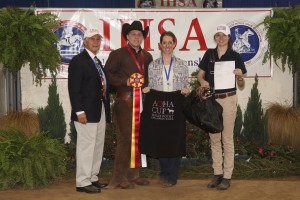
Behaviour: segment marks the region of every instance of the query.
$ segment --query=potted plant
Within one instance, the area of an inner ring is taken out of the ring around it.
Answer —
[[[264,60],[265,61],[272,55],[275,63],[278,67],[278,61],[280,61],[282,71],[285,71],[286,65],[293,75],[293,105],[284,105],[274,102],[269,104],[267,108],[267,118],[269,141],[271,144],[282,145],[287,145],[291,147],[300,149],[300,144],[296,144],[299,138],[298,135],[300,115],[300,111],[297,105],[299,105],[298,96],[298,88],[299,84],[298,75],[300,68],[300,61],[299,57],[300,53],[300,4],[294,7],[282,8],[274,8],[274,12],[272,16],[267,16],[262,23],[264,24],[267,29],[266,36],[268,40],[268,50],[265,55]]]
[[[268,40],[268,49],[265,54],[264,59],[264,63],[271,56],[273,56],[275,64],[278,66],[278,61],[281,61],[281,67],[282,71],[285,71],[286,65],[291,72],[292,72],[294,80],[293,83],[293,88],[294,93],[293,104],[295,107],[298,103],[298,97],[297,86],[299,81],[297,80],[297,76],[300,69],[300,61],[299,57],[300,53],[300,5],[294,7],[282,8],[274,8],[274,12],[272,16],[267,16],[262,23],[267,29],[266,37]]]
[[[0,9],[0,61],[4,66],[4,70],[9,70],[14,76],[28,62],[33,76],[33,80],[38,84],[41,84],[41,77],[44,77],[48,71],[52,74],[56,73],[59,67],[60,60],[60,56],[55,44],[59,39],[57,35],[50,30],[57,27],[58,27],[58,18],[56,15],[49,13],[44,13],[34,14],[35,7],[31,7],[27,9],[21,9],[17,7],[7,7]]]
[[[65,145],[56,139],[52,139],[41,133],[36,134],[28,138],[23,131],[12,128],[11,129],[5,130],[0,129],[0,175],[1,179],[0,184],[0,190],[19,187],[28,188],[28,189],[39,188],[42,186],[46,186],[62,177],[66,172],[67,151],[66,150]]]

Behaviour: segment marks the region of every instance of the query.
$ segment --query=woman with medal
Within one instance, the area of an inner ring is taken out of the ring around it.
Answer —
[[[186,125],[185,118],[183,115],[182,108],[184,97],[189,93],[188,84],[188,68],[184,60],[176,57],[173,53],[177,43],[176,37],[171,31],[167,31],[161,34],[159,44],[161,51],[161,56],[149,64],[148,75],[149,82],[148,87],[143,88],[143,92],[146,93],[145,98],[144,106],[141,118],[141,128],[139,140],[139,148],[140,152],[158,159],[160,166],[159,181],[163,187],[170,187],[177,184],[179,169],[181,157],[185,155],[186,151],[185,132]]]
[[[131,167],[131,141],[133,132],[136,134],[134,130],[139,128],[139,122],[135,119],[139,117],[139,105],[133,105],[134,102],[141,101],[141,96],[139,92],[143,86],[143,83],[148,84],[147,73],[149,64],[153,59],[151,54],[145,50],[141,48],[141,44],[148,33],[149,27],[143,28],[141,21],[133,21],[132,24],[125,23],[122,27],[122,34],[128,43],[124,46],[111,52],[105,65],[104,70],[111,85],[115,87],[116,91],[116,96],[113,107],[113,119],[117,129],[117,143],[114,162],[113,174],[108,187],[113,188],[129,189],[134,188],[135,185],[149,185],[149,180],[139,177],[139,171],[138,167]],[[134,116],[133,113],[135,109],[136,113]],[[133,126],[134,123],[136,127]]]

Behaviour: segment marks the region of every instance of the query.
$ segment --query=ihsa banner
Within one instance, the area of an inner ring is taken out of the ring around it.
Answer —
[[[207,48],[215,48],[216,45],[213,39],[216,25],[221,24],[226,24],[230,27],[234,51],[240,52],[247,67],[247,77],[253,77],[257,74],[260,77],[271,77],[272,67],[271,59],[263,66],[262,61],[268,44],[265,37],[265,30],[263,25],[258,26],[264,19],[264,18],[272,13],[272,9],[185,9],[83,9],[37,9],[37,13],[46,12],[57,14],[60,20],[60,27],[53,31],[59,36],[60,40],[56,45],[62,57],[63,62],[58,78],[67,78],[67,73],[68,65],[73,56],[83,50],[83,36],[87,27],[94,27],[100,29],[103,39],[98,57],[99,56],[104,64],[110,52],[126,44],[121,32],[121,28],[124,23],[130,23],[135,20],[140,20],[144,26],[149,26],[150,30],[142,45],[143,48],[151,53],[154,59],[159,58],[160,51],[158,46],[160,34],[165,31],[170,31],[174,32],[177,38],[178,42],[174,52],[177,56],[185,60],[189,67],[191,73],[196,70],[199,63]]]

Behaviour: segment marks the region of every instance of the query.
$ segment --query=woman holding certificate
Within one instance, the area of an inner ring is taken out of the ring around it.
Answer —
[[[201,86],[201,87],[214,89],[216,101],[223,107],[223,120],[224,130],[219,133],[209,133],[211,146],[214,175],[212,181],[206,186],[210,188],[216,188],[220,190],[227,190],[230,186],[230,182],[234,166],[234,148],[233,131],[237,108],[236,83],[237,83],[239,89],[243,89],[245,84],[243,76],[246,74],[247,70],[241,56],[236,52],[232,48],[230,29],[226,24],[217,25],[214,35],[214,40],[217,45],[215,49],[208,49],[205,53],[199,65],[199,72],[197,78]]]

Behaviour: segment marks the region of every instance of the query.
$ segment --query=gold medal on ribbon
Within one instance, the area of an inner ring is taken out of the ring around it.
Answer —
[[[131,75],[129,79],[129,82],[131,86],[135,88],[139,88],[143,86],[144,82],[144,76],[142,74],[138,73],[135,73]]]

